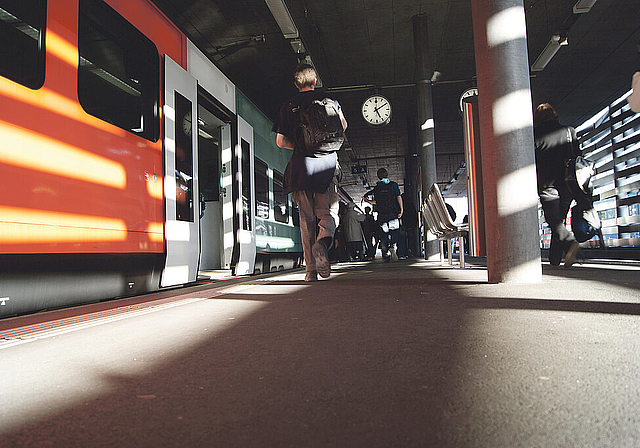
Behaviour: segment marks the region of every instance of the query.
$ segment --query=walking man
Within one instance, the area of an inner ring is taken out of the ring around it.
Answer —
[[[364,200],[375,205],[378,216],[378,222],[383,231],[381,245],[384,262],[395,261],[398,259],[395,246],[397,244],[400,225],[399,220],[403,215],[403,203],[398,184],[388,179],[388,172],[385,168],[381,168],[376,172],[379,180],[373,190],[363,196]]]
[[[337,151],[323,152],[314,152],[307,148],[304,140],[301,136],[302,116],[312,102],[328,98],[333,101],[343,132],[348,126],[337,100],[331,94],[314,91],[318,75],[311,65],[301,63],[294,72],[294,83],[299,92],[282,105],[277,119],[272,129],[276,134],[276,144],[282,148],[292,149],[293,153],[285,170],[283,190],[285,194],[292,193],[292,199],[299,207],[300,226],[306,271],[305,281],[310,282],[316,281],[318,275],[323,278],[329,277],[331,269],[327,250],[332,246],[334,233],[339,221],[339,205],[337,192],[340,170],[337,160]]]

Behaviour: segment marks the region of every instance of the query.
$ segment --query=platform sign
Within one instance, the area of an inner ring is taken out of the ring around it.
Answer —
[[[356,165],[352,165],[351,168],[351,174],[366,174],[367,172],[367,166]]]

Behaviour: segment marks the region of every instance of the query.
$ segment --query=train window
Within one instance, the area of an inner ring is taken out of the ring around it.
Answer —
[[[292,209],[292,220],[293,224],[295,227],[299,227],[300,226],[299,217],[299,210],[298,205],[294,203]]]
[[[38,89],[44,84],[45,70],[45,38],[47,0],[0,0],[0,75],[33,89]]]
[[[283,193],[283,174],[274,170],[273,179],[274,205],[274,217],[277,222],[288,223],[289,218],[288,195]]]
[[[176,190],[176,220],[194,222],[193,194],[193,180],[194,168],[193,164],[192,137],[193,133],[191,127],[181,126],[176,127],[175,144],[175,168]],[[192,103],[186,98],[179,93],[175,91],[175,111],[180,123],[192,121]]]
[[[241,140],[242,188],[243,225],[243,230],[252,230],[251,197],[251,190],[250,149],[250,145],[246,140],[242,139]]]
[[[204,196],[204,201],[220,201],[220,179],[219,156],[220,152],[219,147],[219,139],[210,137],[209,133],[205,136],[199,134],[198,141],[198,149],[199,183],[200,191]]]
[[[159,134],[159,57],[156,45],[102,0],[80,0],[79,31],[79,42],[78,93],[80,104],[86,112],[123,129],[152,141],[157,141]]]
[[[256,207],[256,218],[269,219],[269,187],[268,168],[267,164],[256,157],[254,170],[255,174],[255,185]]]

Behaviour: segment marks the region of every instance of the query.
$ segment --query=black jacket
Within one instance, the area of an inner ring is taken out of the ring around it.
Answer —
[[[536,168],[538,185],[538,192],[548,187],[554,186],[558,182],[564,182],[565,170],[567,160],[580,154],[579,146],[574,128],[562,125],[557,121],[551,120],[534,127]]]

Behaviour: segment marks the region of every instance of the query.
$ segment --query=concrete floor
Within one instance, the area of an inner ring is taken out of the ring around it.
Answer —
[[[476,264],[463,271],[433,262],[407,260],[384,265],[380,261],[334,265],[331,278],[307,285],[301,271],[169,291],[149,296],[0,321],[0,447],[12,447],[550,447],[639,447],[640,441],[640,269],[638,265],[585,264],[568,269],[543,266],[543,283],[530,285],[488,285],[486,268]]]

